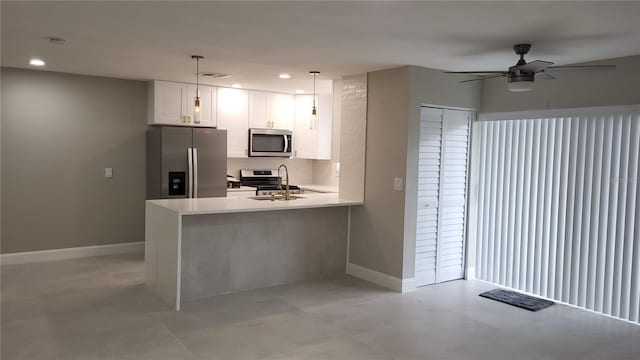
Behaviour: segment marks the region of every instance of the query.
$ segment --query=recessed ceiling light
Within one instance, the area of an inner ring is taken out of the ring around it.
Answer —
[[[295,93],[300,94],[302,94],[306,91],[302,90],[295,90]]]
[[[234,84],[231,86],[234,88],[241,88],[241,84],[236,84],[238,83]]]
[[[283,74],[279,74],[279,78],[284,79],[289,79],[291,76],[290,75],[286,73],[281,73]]]
[[[32,58],[34,59],[30,59],[30,65],[37,66],[44,66],[45,64],[46,63],[42,60],[37,58]]]

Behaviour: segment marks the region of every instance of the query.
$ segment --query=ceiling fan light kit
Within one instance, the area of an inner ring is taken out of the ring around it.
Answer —
[[[459,81],[463,83],[501,77],[507,77],[507,87],[509,91],[516,92],[524,92],[532,90],[536,76],[548,80],[553,80],[556,78],[547,72],[547,70],[612,70],[617,67],[613,65],[573,66],[551,66],[555,63],[549,61],[537,60],[527,63],[524,57],[531,48],[531,44],[516,44],[513,48],[516,54],[520,56],[517,63],[506,71],[446,71],[446,73],[474,75],[483,77]]]
[[[517,82],[508,81],[507,84],[508,90],[512,92],[524,92],[529,91],[533,89],[534,81],[532,80],[530,81],[515,81]]]

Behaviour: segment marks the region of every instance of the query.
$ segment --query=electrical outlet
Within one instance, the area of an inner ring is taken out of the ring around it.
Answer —
[[[403,179],[401,178],[396,178],[398,177],[394,178],[394,190],[397,191],[402,191],[403,189]]]
[[[113,176],[113,169],[111,167],[107,167],[106,169],[105,167],[105,177],[108,178],[112,178]]]

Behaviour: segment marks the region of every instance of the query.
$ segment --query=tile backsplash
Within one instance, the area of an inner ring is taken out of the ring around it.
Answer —
[[[227,174],[234,176],[239,177],[241,169],[277,169],[279,165],[284,163],[287,167],[289,171],[290,181],[293,184],[313,184],[313,164],[314,160],[302,159],[274,158],[228,158],[227,163]]]

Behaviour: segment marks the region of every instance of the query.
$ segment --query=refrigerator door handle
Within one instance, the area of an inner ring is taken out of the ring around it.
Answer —
[[[289,146],[288,135],[283,135],[284,139],[284,152],[290,152],[289,150]]]
[[[193,177],[194,173],[193,168],[193,154],[192,150],[193,150],[190,146],[188,149],[187,147],[188,159],[188,197],[191,198],[193,197]]]
[[[197,148],[192,148],[193,154],[193,177],[194,181],[193,182],[193,197],[196,198],[198,197],[198,157]]]

